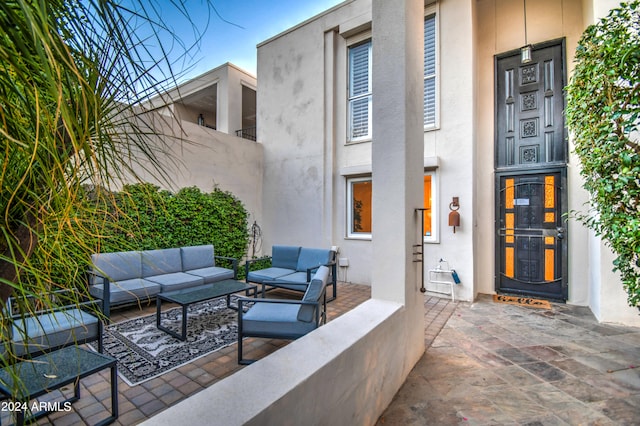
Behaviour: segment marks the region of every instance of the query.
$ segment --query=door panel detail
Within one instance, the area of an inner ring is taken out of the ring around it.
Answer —
[[[498,205],[496,214],[499,218],[498,237],[499,252],[497,256],[497,290],[501,292],[532,295],[558,300],[566,300],[565,260],[566,244],[562,219],[564,170],[545,172],[498,176]]]

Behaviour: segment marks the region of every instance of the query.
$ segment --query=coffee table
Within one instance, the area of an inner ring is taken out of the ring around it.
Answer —
[[[117,369],[116,358],[76,346],[69,346],[64,348],[13,364],[0,369],[0,392],[5,400],[0,402],[3,411],[11,411],[16,413],[16,425],[23,425],[25,421],[25,413],[32,412],[26,420],[31,421],[54,411],[69,411],[72,403],[80,399],[80,379],[96,373],[110,367],[111,389],[111,415],[97,424],[106,425],[115,421],[118,416]],[[41,404],[30,400],[73,383],[74,387],[74,395],[64,401]],[[16,389],[16,376],[22,385],[22,389]],[[7,397],[12,401],[6,401]]]
[[[187,308],[191,304],[226,296],[227,307],[237,311],[238,307],[231,304],[230,297],[232,294],[244,291],[246,296],[250,295],[251,290],[253,290],[253,298],[257,297],[257,286],[231,279],[227,279],[222,281],[191,288],[163,293],[156,295],[156,324],[157,328],[183,341],[186,341],[187,329]],[[182,319],[181,334],[174,331],[161,325],[161,310],[162,302],[169,302],[179,304],[182,308]]]

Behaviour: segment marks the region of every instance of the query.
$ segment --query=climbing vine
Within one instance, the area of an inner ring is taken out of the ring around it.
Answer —
[[[640,113],[640,2],[623,3],[594,25],[587,28],[578,44],[575,61],[575,70],[567,88],[566,119],[575,144],[575,152],[580,161],[584,187],[590,194],[589,213],[576,214],[579,219],[596,232],[615,253],[614,269],[620,273],[623,285],[628,294],[628,305],[640,307],[640,136],[638,132]]]

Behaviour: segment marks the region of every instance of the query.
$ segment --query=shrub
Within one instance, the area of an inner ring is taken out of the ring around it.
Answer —
[[[567,103],[566,116],[568,125],[574,137],[575,151],[581,162],[581,173],[584,179],[584,187],[590,194],[590,213],[577,215],[579,219],[598,234],[615,253],[614,270],[619,271],[631,306],[640,306],[640,150],[638,130],[640,111],[640,2],[633,1],[613,10],[598,23],[587,28],[577,47],[575,71],[567,88]]]
[[[82,207],[75,212],[72,227],[62,227],[58,220],[54,219],[45,224],[44,236],[34,254],[40,272],[45,271],[51,276],[51,282],[66,286],[72,283],[83,286],[85,270],[90,266],[86,252],[107,252],[158,249],[193,245],[214,244],[216,255],[241,259],[245,254],[249,238],[247,226],[248,214],[240,201],[230,193],[216,189],[208,194],[195,187],[184,188],[174,194],[151,184],[125,185],[122,190],[106,197],[101,194],[101,189],[88,190],[83,196]],[[84,241],[85,247],[75,247],[73,243],[79,238]],[[74,238],[70,238],[69,232],[59,232],[60,229],[73,229]]]

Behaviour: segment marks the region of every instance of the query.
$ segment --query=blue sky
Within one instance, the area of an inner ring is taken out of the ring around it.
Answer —
[[[174,72],[181,72],[180,68],[189,70],[179,80],[189,79],[227,62],[231,62],[255,75],[256,71],[256,45],[297,24],[342,2],[344,0],[208,0],[216,9],[210,11],[206,0],[188,0],[183,3],[188,7],[189,13],[198,30],[204,32],[200,46],[191,57],[177,64]],[[169,27],[187,44],[194,42],[193,26],[174,12],[162,16],[163,22]]]

